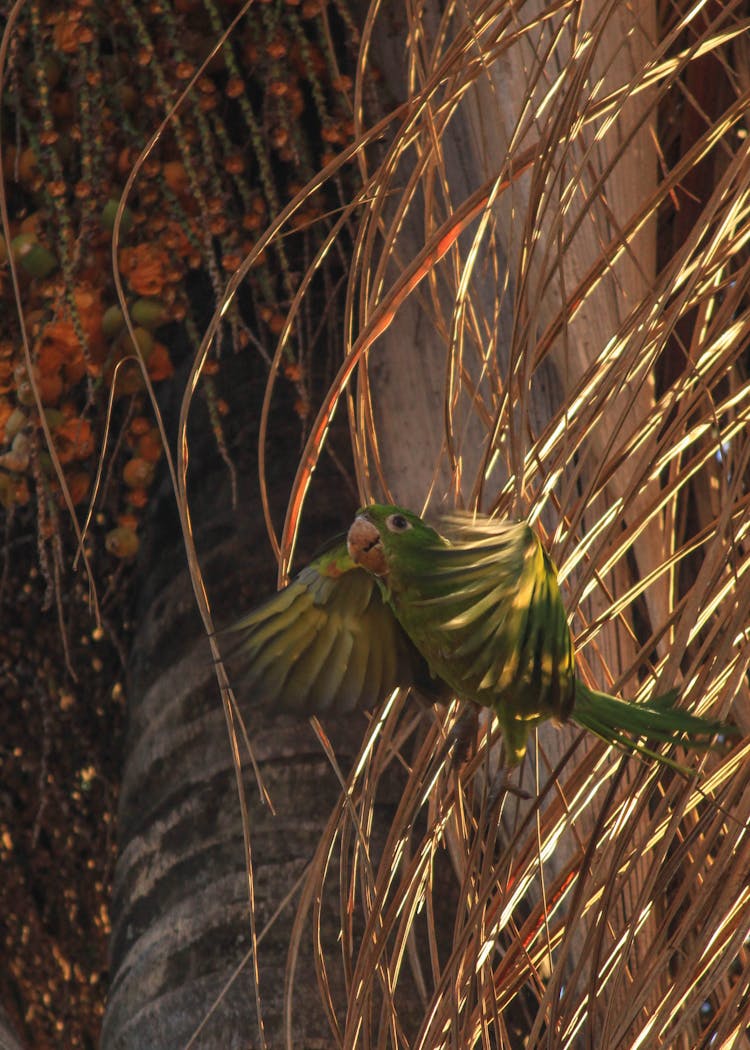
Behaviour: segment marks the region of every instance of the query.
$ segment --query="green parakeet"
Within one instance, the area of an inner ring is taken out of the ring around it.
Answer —
[[[357,706],[371,706],[398,686],[412,686],[432,699],[458,698],[491,708],[501,724],[509,762],[514,765],[524,757],[529,729],[547,719],[571,720],[624,750],[653,754],[642,738],[657,742],[674,741],[684,734],[690,746],[707,747],[713,734],[727,731],[725,724],[694,716],[674,706],[676,691],[636,704],[591,689],[576,676],[574,648],[553,564],[529,524],[455,513],[441,518],[438,532],[413,513],[396,506],[373,505],[360,510],[347,535],[314,560],[289,585],[232,627],[245,668],[244,685],[281,707],[310,714],[348,711]]]

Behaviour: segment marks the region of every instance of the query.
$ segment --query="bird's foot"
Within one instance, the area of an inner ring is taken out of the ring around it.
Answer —
[[[490,784],[488,801],[490,806],[493,806],[503,794],[511,794],[522,800],[531,800],[534,796],[527,791],[511,781],[512,771],[505,767],[495,774]]]

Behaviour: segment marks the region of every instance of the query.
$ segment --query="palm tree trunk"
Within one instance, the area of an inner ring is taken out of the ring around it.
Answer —
[[[184,1047],[204,1021],[196,1046],[222,1048],[260,1046],[251,962],[248,888],[237,787],[219,689],[187,572],[170,490],[166,490],[145,537],[136,623],[127,681],[129,723],[119,809],[119,852],[112,908],[111,983],[102,1042],[104,1050]],[[248,761],[243,762],[255,872],[255,903],[259,933],[269,926],[260,946],[261,988],[268,1045],[281,1046],[286,958],[294,909],[290,902],[338,793],[338,784],[307,722],[256,710],[251,696],[239,696],[240,707],[276,815],[261,801]],[[223,627],[274,588],[273,563],[257,499],[232,510],[221,466],[199,447],[191,467],[203,484],[191,507],[216,622]],[[306,977],[295,993],[304,1025],[296,1045],[311,1049],[329,1045],[329,1027],[320,1003],[310,951],[300,959]],[[363,726],[331,727],[332,739],[345,767]],[[340,919],[331,908],[322,910],[322,938],[333,948]]]

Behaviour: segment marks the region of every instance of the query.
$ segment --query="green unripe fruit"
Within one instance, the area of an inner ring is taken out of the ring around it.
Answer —
[[[137,354],[147,361],[150,356],[154,346],[154,339],[151,333],[146,329],[140,326],[133,329],[133,337],[131,337],[130,332],[125,330],[120,338],[120,344],[125,354]]]
[[[101,219],[103,227],[110,232],[114,231],[114,226],[119,204],[119,200],[110,199],[105,205],[101,214]],[[132,229],[134,222],[132,212],[126,207],[123,212],[120,225],[120,232],[127,233]]]
[[[125,321],[123,313],[119,305],[115,304],[106,309],[102,318],[102,330],[106,338],[110,339],[116,337],[122,331],[125,326]]]
[[[24,233],[14,238],[11,244],[11,250],[16,261],[22,266],[25,271],[35,278],[44,278],[50,275],[57,267],[57,259],[50,251],[36,241],[32,234]]]
[[[142,326],[147,329],[154,329],[165,323],[169,318],[167,307],[162,301],[155,299],[141,298],[136,301],[132,308],[131,314],[133,319],[137,324]]]

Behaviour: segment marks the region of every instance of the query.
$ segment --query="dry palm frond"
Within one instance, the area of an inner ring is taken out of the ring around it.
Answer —
[[[365,18],[355,99],[356,136],[279,214],[230,281],[196,358],[183,404],[178,475],[184,497],[187,415],[208,352],[243,278],[268,246],[282,244],[290,223],[316,190],[352,160],[359,162],[362,188],[331,227],[294,295],[275,353],[261,421],[261,476],[276,373],[318,270],[351,219],[358,224],[347,289],[343,361],[309,434],[280,538],[265,510],[283,576],[290,563],[304,501],[335,409],[346,403],[362,497],[385,496],[414,508],[456,502],[536,521],[559,566],[582,667],[592,683],[634,696],[679,685],[685,707],[736,721],[746,740],[700,759],[696,779],[609,753],[565,731],[542,731],[522,782],[532,801],[496,789],[498,730],[483,724],[472,754],[459,770],[446,743],[459,711],[436,712],[427,726],[397,694],[373,720],[351,773],[339,772],[343,791],[310,867],[290,954],[287,997],[292,1031],[297,950],[312,915],[318,981],[337,1045],[399,1047],[743,1046],[748,1019],[750,816],[748,664],[750,660],[750,296],[750,79],[743,5],[705,6],[572,2],[506,4],[481,1],[405,7],[406,64],[389,54],[377,3]],[[365,108],[375,64],[406,98],[383,116]],[[335,954],[323,945],[319,908],[329,891],[340,895],[341,939]],[[385,804],[393,807],[386,835],[377,834]],[[346,996],[337,999],[332,971],[342,972]]]
[[[747,674],[750,657],[750,387],[748,373],[750,182],[746,24],[739,4],[665,10],[610,1],[592,12],[577,3],[507,5],[487,2],[408,10],[404,102],[370,129],[359,107],[360,137],[319,178],[331,177],[350,155],[359,159],[364,190],[348,209],[360,222],[348,286],[344,361],[309,437],[280,542],[282,572],[289,564],[302,507],[333,411],[346,399],[363,497],[388,496],[413,507],[455,501],[533,519],[547,534],[567,595],[582,665],[593,682],[634,694],[678,684],[689,708],[733,718],[745,735],[750,727]],[[337,1045],[439,1047],[540,1046],[743,1046],[748,1016],[750,766],[747,742],[701,759],[695,781],[582,743],[566,732],[542,733],[525,781],[535,801],[493,793],[496,731],[486,726],[460,773],[446,757],[445,737],[458,713],[436,714],[428,729],[395,698],[373,722],[310,871],[290,957],[289,1012],[294,1017],[295,958],[308,913],[313,916],[319,982]],[[389,65],[376,5],[366,20],[356,98],[365,98],[371,63]],[[341,904],[340,958],[325,954],[315,902],[337,884]],[[373,835],[385,784],[402,785],[385,842]],[[694,96],[698,63],[718,82],[710,100]],[[331,969],[343,970],[347,997],[337,1001]],[[305,191],[257,248],[279,235]]]

